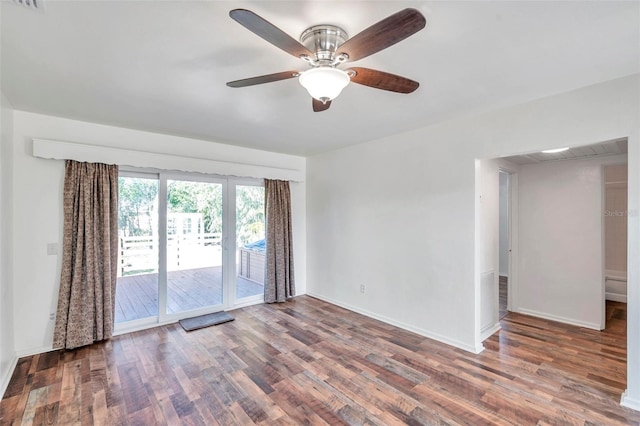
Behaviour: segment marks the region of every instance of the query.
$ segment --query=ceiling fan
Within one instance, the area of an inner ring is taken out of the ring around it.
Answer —
[[[391,15],[350,38],[342,28],[326,24],[312,26],[303,31],[299,42],[255,13],[245,9],[235,9],[230,11],[230,17],[257,35],[288,53],[305,61],[311,68],[302,72],[294,70],[259,76],[228,82],[228,86],[237,88],[278,81],[298,77],[301,85],[306,88],[312,98],[312,105],[315,112],[327,110],[331,103],[350,82],[384,90],[400,93],[410,93],[418,89],[419,83],[410,79],[381,71],[359,67],[352,67],[343,71],[339,66],[346,62],[359,60],[394,45],[424,28],[427,22],[424,17],[417,9],[408,8]]]

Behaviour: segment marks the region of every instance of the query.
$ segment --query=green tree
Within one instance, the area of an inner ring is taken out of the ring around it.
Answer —
[[[158,181],[154,179],[119,177],[119,225],[122,236],[144,236],[153,235],[153,218],[157,213]],[[167,185],[168,212],[173,213],[199,213],[203,215],[204,233],[222,233],[222,211],[223,207],[222,186],[214,183],[168,180]],[[238,243],[242,245],[262,239],[265,231],[264,194],[264,188],[259,186],[239,185],[236,188],[236,228]]]
[[[236,186],[236,227],[237,239],[240,245],[242,245],[259,240],[264,238],[265,233],[264,192],[264,187],[254,186]]]
[[[178,181],[168,181],[167,188],[167,196],[169,212],[176,213],[201,213],[203,216],[204,225],[206,233],[222,233],[222,185],[202,182]]]
[[[126,177],[119,177],[119,226],[121,235],[126,236],[148,236],[153,234],[153,219],[154,212],[157,207],[158,181],[153,179],[136,178]]]

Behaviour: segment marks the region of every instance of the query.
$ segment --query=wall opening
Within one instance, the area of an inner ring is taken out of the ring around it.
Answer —
[[[511,258],[510,211],[512,207],[510,197],[510,173],[504,170],[499,170],[499,234],[498,238],[499,246],[499,252],[498,259],[499,263],[498,298],[498,318],[501,319],[508,313],[508,303],[510,268]]]

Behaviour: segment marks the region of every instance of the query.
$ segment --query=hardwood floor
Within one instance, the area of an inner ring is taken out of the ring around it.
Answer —
[[[486,350],[477,356],[303,295],[284,304],[252,306],[234,311],[235,322],[187,333],[176,324],[119,336],[107,342],[68,352],[53,352],[21,359],[0,407],[0,424],[210,425],[225,424],[473,424],[575,425],[580,424],[639,424],[640,414],[618,406],[625,384],[626,346],[626,305],[608,303],[608,330],[598,332],[511,313],[502,320],[503,329],[485,341]]]
[[[507,315],[508,311],[508,277],[504,276],[499,276],[499,319],[503,318]]]

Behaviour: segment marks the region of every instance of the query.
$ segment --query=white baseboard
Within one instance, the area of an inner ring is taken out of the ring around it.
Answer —
[[[2,376],[2,380],[0,383],[0,399],[3,398],[11,378],[16,367],[17,366],[18,356],[14,356],[10,364],[8,369],[6,370]]]
[[[601,330],[600,324],[596,323],[591,323],[555,315],[528,309],[521,308],[516,312],[523,314],[563,323],[591,329],[596,330]]]
[[[623,294],[613,293],[607,292],[605,295],[605,299],[607,300],[625,303],[627,303],[627,295]]]
[[[621,400],[620,405],[637,411],[640,411],[640,400],[638,399],[633,398],[629,397],[628,392],[628,390],[625,390],[621,397]]]
[[[605,279],[619,280],[625,282],[627,281],[627,271],[625,270],[605,270],[604,275],[605,273]]]
[[[476,346],[469,345],[463,342],[453,339],[416,327],[392,319],[366,310],[333,300],[324,296],[311,292],[307,292],[307,295],[360,314],[412,332],[420,335],[463,350],[476,354],[478,354],[484,350],[484,346],[480,344]]]
[[[49,346],[45,346],[33,348],[17,351],[16,354],[17,358],[21,358],[26,356],[30,356],[44,353],[49,352],[54,350],[52,346],[50,344]]]
[[[502,329],[501,328],[499,321],[498,323],[483,330],[481,330],[481,341],[485,340],[497,332]]]

